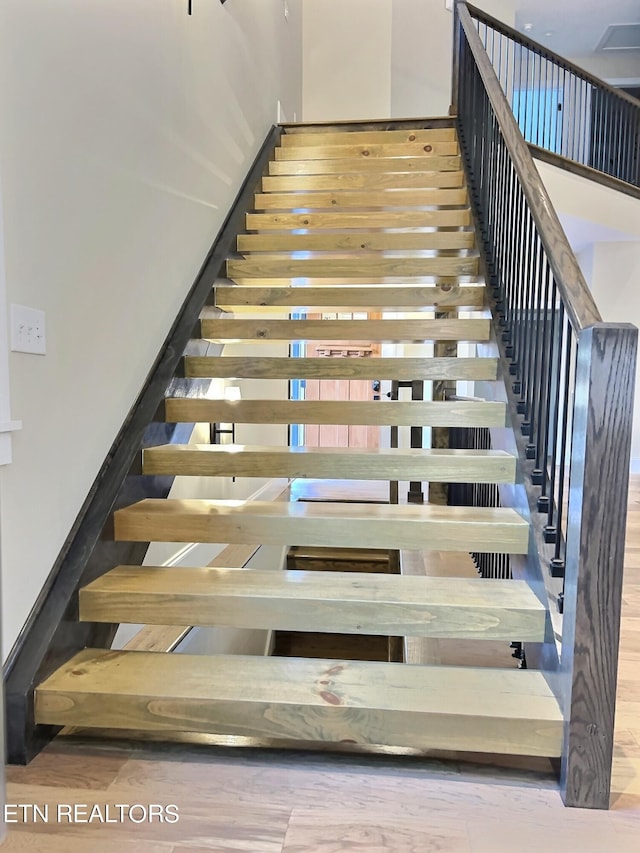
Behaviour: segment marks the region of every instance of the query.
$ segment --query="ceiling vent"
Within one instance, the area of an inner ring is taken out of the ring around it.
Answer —
[[[596,47],[596,51],[636,50],[640,50],[640,23],[632,23],[628,24],[618,24],[610,25],[606,30],[602,38]]]

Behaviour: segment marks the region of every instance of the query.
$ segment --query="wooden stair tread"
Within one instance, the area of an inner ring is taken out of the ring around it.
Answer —
[[[527,553],[529,529],[525,520],[511,509],[463,507],[310,502],[279,503],[259,502],[238,505],[237,501],[146,499],[114,513],[115,539],[130,541],[169,541],[277,544],[294,545],[350,545],[362,547],[522,553]]]
[[[253,256],[249,259],[227,260],[227,277],[237,282],[250,281],[256,279],[301,278],[305,277],[320,278],[386,278],[397,276],[404,278],[436,275],[453,277],[462,276],[475,276],[478,271],[478,258],[474,256],[464,257],[454,257],[440,256],[423,258],[401,257],[373,257],[292,259],[288,256],[274,259]]]
[[[165,402],[165,417],[168,422],[207,423],[290,423],[385,426],[439,426],[504,427],[506,422],[506,407],[504,403],[477,401],[431,402],[409,401],[340,401],[246,400],[234,401],[188,398],[168,398]]]
[[[271,657],[181,655],[84,649],[36,688],[35,717],[40,724],[194,731],[339,742],[343,740],[390,745],[555,756],[560,754],[563,723],[558,705],[541,673],[529,670],[487,670],[462,667],[431,667],[393,663]]]
[[[248,231],[318,229],[400,229],[466,226],[470,224],[471,216],[469,208],[448,209],[372,212],[354,212],[350,211],[309,213],[247,213],[246,218],[246,226]]]
[[[267,341],[281,340],[362,341],[366,342],[448,340],[487,341],[490,335],[490,321],[486,319],[446,319],[442,320],[426,319],[392,320],[293,320],[268,318],[264,319],[201,319],[200,324],[202,338],[210,340],[244,340]]]
[[[404,380],[427,379],[494,380],[497,374],[497,358],[436,357],[432,358],[368,358],[352,357],[330,358],[248,357],[227,356],[223,357],[187,356],[184,361],[186,376],[191,377],[305,379],[310,378],[379,379],[395,379]]]
[[[351,190],[269,193],[256,193],[254,197],[254,210],[291,210],[303,208],[329,209],[333,210],[382,207],[387,208],[398,208],[456,206],[468,205],[469,201],[467,189],[460,186],[439,188],[384,190]]]
[[[280,143],[282,147],[298,147],[307,146],[316,147],[320,145],[342,144],[346,141],[350,144],[381,144],[424,143],[435,141],[455,141],[457,137],[455,127],[446,128],[431,128],[370,131],[331,131],[284,133],[281,138]]]
[[[480,450],[420,449],[377,449],[191,444],[187,445],[170,444],[144,450],[142,471],[146,474],[164,474],[202,476],[281,477],[334,477],[337,470],[343,479],[426,480],[445,482],[493,482],[506,483],[515,481],[515,458],[502,451]]]
[[[362,145],[347,142],[338,145],[294,146],[282,146],[275,149],[275,161],[292,160],[321,160],[350,158],[368,160],[379,158],[384,159],[391,157],[404,157],[423,158],[442,155],[457,155],[459,151],[457,140],[434,140],[426,143],[422,142],[395,143],[383,144],[377,143]]]
[[[237,250],[242,254],[254,252],[322,251],[387,251],[418,250],[444,250],[457,251],[463,249],[472,249],[475,245],[475,235],[472,230],[459,231],[383,232],[354,231],[317,233],[267,233],[239,234],[237,240]]]
[[[312,632],[278,630],[273,632],[273,646],[272,655],[299,658],[310,658],[340,660],[388,661],[394,659],[390,657],[394,638],[381,635],[361,634],[318,633]]]
[[[391,310],[441,310],[458,306],[479,307],[483,305],[485,297],[485,286],[462,286],[457,284],[444,287],[436,285],[422,287],[394,286],[363,287],[345,285],[341,287],[326,286],[282,287],[262,287],[249,285],[237,286],[217,286],[215,292],[215,304],[222,309],[236,312],[245,309],[254,313],[259,309],[263,316],[272,306],[281,311],[283,307],[327,308],[362,309],[374,310],[384,308]]]
[[[434,187],[441,188],[456,188],[464,185],[464,172],[459,169],[442,171],[424,171],[402,174],[379,172],[367,172],[319,175],[273,175],[262,177],[262,192],[305,192],[343,190],[368,190],[425,189]]]
[[[86,621],[166,624],[245,627],[310,632],[500,639],[543,642],[545,634],[545,609],[524,581],[419,577],[386,574],[254,570],[213,568],[119,566],[85,587],[80,593],[80,619]]]
[[[391,149],[385,152],[386,156],[367,158],[360,156],[352,156],[348,154],[339,158],[323,159],[307,159],[302,149],[297,148],[299,159],[295,160],[287,159],[273,160],[269,165],[269,175],[303,175],[365,172],[370,173],[406,173],[411,172],[460,170],[460,156],[456,153],[429,154],[425,152],[423,156],[392,156]]]
[[[296,546],[289,549],[288,556],[293,556],[299,559],[316,559],[321,558],[326,560],[355,561],[377,562],[389,565],[389,551],[385,549],[343,547],[336,546],[330,547]]]

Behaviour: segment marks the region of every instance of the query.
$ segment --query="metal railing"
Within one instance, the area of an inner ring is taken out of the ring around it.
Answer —
[[[449,505],[485,507],[501,507],[499,487],[496,483],[468,482],[466,483],[449,483]],[[512,578],[510,555],[503,553],[471,552],[471,557],[480,576],[485,579],[508,579]],[[492,450],[491,436],[489,428],[455,427],[449,429],[449,447],[453,449],[476,450]]]
[[[454,79],[453,101],[457,111],[458,130],[498,332],[498,345],[515,429],[522,433],[519,444],[529,506],[533,511],[532,542],[525,571],[564,576],[561,657],[551,642],[547,664],[567,725],[563,757],[562,786],[566,804],[607,808],[611,766],[625,527],[637,338],[637,330],[629,325],[603,323],[559,222],[471,14],[464,3],[455,4]]]
[[[616,89],[566,59],[470,5],[470,13],[492,65],[522,133],[528,143],[636,187],[640,187],[640,102],[622,90]]]

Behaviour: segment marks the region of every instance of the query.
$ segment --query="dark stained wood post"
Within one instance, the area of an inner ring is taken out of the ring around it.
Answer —
[[[631,325],[598,323],[581,331],[578,339],[568,519],[564,611],[561,661],[562,695],[566,724],[561,777],[562,796],[568,807],[609,808],[627,502],[638,330]]]
[[[452,67],[452,78],[451,101],[449,114],[455,116],[458,111],[458,95],[459,83],[460,61],[460,40],[462,36],[458,6],[458,0],[454,0],[453,9],[453,44]]]

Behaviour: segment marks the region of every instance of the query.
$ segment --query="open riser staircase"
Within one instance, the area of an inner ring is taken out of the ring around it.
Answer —
[[[199,325],[203,341],[246,342],[246,355],[184,357],[184,372],[194,383],[207,379],[351,380],[444,383],[497,381],[497,358],[454,355],[457,341],[486,342],[493,335],[454,122],[439,121],[432,127],[370,131],[296,127],[283,135],[225,272],[213,295],[219,312],[205,310]],[[564,718],[542,672],[526,669],[243,655],[211,656],[85,648],[36,688],[35,719],[41,724],[165,732],[200,732],[291,740],[550,756],[561,755]],[[250,501],[147,499],[116,511],[114,521],[115,540],[340,548],[457,553],[527,554],[530,523],[511,508],[365,502],[359,489],[366,480],[509,484],[516,481],[515,457],[503,451],[384,447],[373,447],[171,444],[144,451],[143,472],[150,475],[351,480],[349,501]],[[79,590],[79,618],[89,622],[262,628],[268,630],[463,640],[542,643],[550,630],[547,609],[524,580],[416,576],[365,571],[250,570],[227,567],[170,568],[120,565]],[[475,399],[332,400],[262,399],[166,398],[163,415],[169,423],[299,424],[434,428],[502,428],[508,423],[505,403]],[[261,357],[260,343],[276,341],[397,343],[398,357]],[[402,356],[402,344],[436,342],[434,351]],[[376,319],[346,319],[363,311]]]

